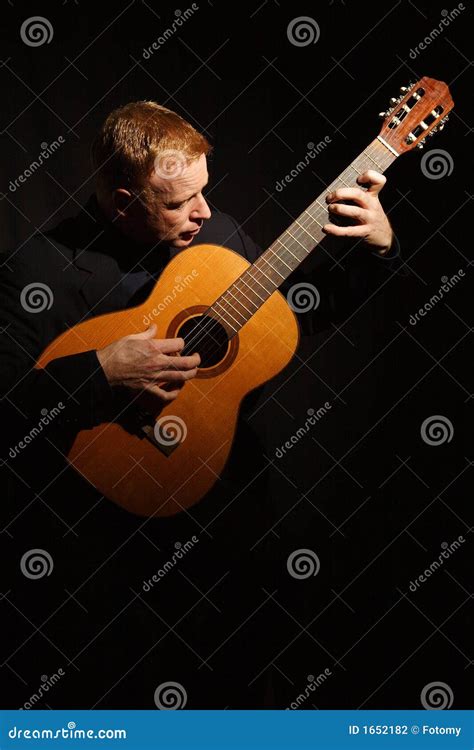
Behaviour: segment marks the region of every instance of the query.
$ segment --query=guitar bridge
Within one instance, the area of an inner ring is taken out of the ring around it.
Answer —
[[[157,440],[155,433],[155,427],[149,424],[141,425],[141,430],[147,439],[167,457],[171,455],[174,451],[180,444],[179,440],[175,442],[169,441],[161,441]]]

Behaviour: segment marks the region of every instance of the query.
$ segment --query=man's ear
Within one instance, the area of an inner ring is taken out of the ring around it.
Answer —
[[[112,198],[113,211],[115,216],[125,219],[129,217],[130,209],[133,199],[132,194],[126,189],[122,188],[118,188],[113,191]]]

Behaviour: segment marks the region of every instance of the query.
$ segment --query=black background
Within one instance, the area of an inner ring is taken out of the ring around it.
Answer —
[[[328,668],[333,673],[309,698],[303,708],[419,708],[422,688],[432,682],[445,682],[454,694],[453,708],[468,708],[469,646],[467,542],[415,593],[408,587],[439,555],[442,543],[470,535],[467,498],[470,446],[464,440],[463,422],[469,405],[469,265],[472,206],[469,105],[471,85],[466,29],[472,16],[468,6],[415,60],[409,54],[439,23],[444,6],[431,3],[271,2],[249,5],[206,0],[176,34],[146,60],[142,54],[176,17],[174,4],[147,2],[90,3],[83,0],[44,4],[13,1],[4,4],[2,25],[1,214],[4,251],[76,211],[94,189],[87,150],[98,125],[112,108],[133,99],[153,99],[179,112],[212,141],[210,204],[234,215],[261,246],[266,246],[378,133],[377,115],[405,83],[426,75],[448,82],[456,107],[445,130],[427,145],[447,151],[454,165],[451,175],[432,180],[421,171],[419,151],[403,156],[390,168],[382,199],[401,244],[403,265],[394,274],[383,261],[374,260],[369,299],[333,326],[302,337],[297,356],[286,371],[266,387],[250,420],[264,441],[269,467],[272,519],[264,543],[270,542],[275,589],[261,593],[262,633],[272,634],[270,652],[253,663],[254,684],[271,674],[271,696],[261,706],[284,708],[305,688],[308,674],[316,675]],[[63,658],[54,653],[25,679],[26,664],[35,662],[34,629],[49,613],[42,608],[41,582],[36,582],[23,615],[17,611],[12,657],[3,668],[15,708],[38,687],[40,674],[51,674]],[[48,544],[35,539],[28,511],[8,526],[13,569],[26,548]],[[21,43],[19,26],[32,15],[47,16],[55,31],[51,43],[35,48]],[[315,551],[322,566],[317,576],[298,581],[287,574],[287,555],[303,547]],[[333,409],[282,460],[274,453],[304,422],[309,408],[317,409],[328,399]],[[287,25],[303,14],[316,20],[321,31],[317,43],[299,47],[288,42]],[[440,414],[453,424],[452,441],[431,447],[420,438],[422,421]],[[66,143],[15,193],[7,187],[49,143],[62,135]],[[303,173],[279,193],[274,186],[306,155],[309,142],[317,143],[327,136],[332,140]],[[414,327],[408,319],[460,268],[467,276]],[[40,707],[64,707],[60,683]],[[91,684],[82,706],[91,707],[100,697]],[[17,608],[14,572],[6,587]],[[57,628],[66,628],[80,613],[76,607]],[[154,708],[152,684],[148,703],[129,707]],[[45,631],[55,640],[54,619]]]

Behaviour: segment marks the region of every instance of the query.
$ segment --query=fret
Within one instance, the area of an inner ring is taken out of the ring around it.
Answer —
[[[356,169],[352,163],[349,166],[349,168],[353,169],[357,176],[360,176],[361,173],[359,169]]]
[[[239,325],[242,325],[249,320],[249,316],[251,317],[252,313],[248,311],[235,295],[234,296],[229,288],[221,297],[220,299],[226,303],[232,311],[233,311],[244,320],[244,323],[239,323]],[[236,306],[239,305],[245,309],[245,314]],[[228,294],[232,299],[226,299]]]
[[[315,243],[317,242],[316,237],[315,239],[302,223],[301,225],[296,219],[294,223],[295,223],[307,233]]]
[[[244,319],[244,323],[247,322],[248,318],[232,306],[229,300],[225,299],[224,295],[228,293],[228,289],[220,299],[228,305],[229,305],[231,310]],[[235,318],[230,311],[223,308],[226,312],[237,324],[240,328],[243,324]],[[220,306],[222,307],[222,303],[219,301]]]
[[[299,263],[299,259],[284,245],[282,241],[278,238],[276,241],[283,245],[283,246]],[[294,269],[285,262],[281,256],[280,255],[280,260],[286,265],[288,269],[292,272]],[[273,250],[273,254],[275,254],[274,252]]]
[[[312,251],[308,249],[299,241],[299,240],[288,232],[289,236],[297,242],[298,242],[298,244],[308,253]]]
[[[304,260],[323,237],[321,230],[327,213],[327,206],[324,201],[326,196],[322,192],[275,241],[224,293],[214,304],[219,310],[215,311],[217,318],[221,317],[233,331],[237,332],[264,303],[273,292]],[[358,183],[350,176],[350,169],[358,176],[369,168],[371,162],[381,173],[397,158],[375,138],[362,153],[326,188],[326,192],[332,192],[342,185],[346,187],[353,187]],[[304,243],[298,235],[299,230],[305,233],[313,244],[309,248],[309,239]],[[264,263],[271,268],[266,274]],[[263,290],[263,295],[258,291],[257,286]],[[280,278],[272,277],[272,271]],[[232,312],[227,309],[224,305],[230,306]],[[304,253],[295,246],[303,248]],[[235,324],[230,323],[229,318],[233,320]],[[244,322],[239,322],[238,318],[242,318]],[[256,275],[261,273],[261,279]],[[265,280],[271,283],[265,285]]]
[[[241,326],[239,323],[237,329],[230,323],[226,320],[225,316],[221,316],[222,319],[237,333]],[[213,306],[214,308],[214,305],[219,305],[221,308],[222,306],[219,301],[217,299]],[[227,313],[227,311],[223,307],[224,313],[228,314]]]
[[[276,271],[280,277],[284,280],[285,278],[285,276],[280,273],[276,267],[274,267],[263,255],[259,258],[268,264],[272,270]],[[258,269],[261,270],[263,274],[263,269]]]
[[[293,256],[294,259],[298,261],[299,264],[300,260],[298,257],[298,256],[291,252],[290,248],[283,244],[279,237],[275,242],[278,242],[285,248],[286,252]],[[288,266],[288,263],[285,263],[286,266],[292,271],[293,271],[293,268],[290,266]]]
[[[239,280],[246,284],[247,287],[263,302],[266,300],[260,296],[257,291],[250,286],[244,279],[242,275],[237,281],[239,281]],[[248,272],[249,271],[245,272],[249,275]]]
[[[318,204],[323,211],[325,211],[327,210],[327,206],[319,201],[319,199],[316,199],[313,203],[312,205],[317,204]],[[306,209],[305,212],[306,213],[307,213]]]
[[[255,309],[252,314],[258,310],[259,309],[259,305],[254,302],[251,298],[246,295],[244,291],[240,289],[236,286],[238,281],[242,280],[242,276],[241,278],[236,280],[232,286],[235,286],[236,290],[245,297],[245,298],[249,303],[250,305],[254,305]],[[261,298],[259,296],[255,291],[251,289],[261,301]],[[231,287],[230,288],[226,291],[230,291]]]
[[[268,295],[269,291],[270,290],[267,290],[265,286],[259,282],[259,280],[253,276],[252,275],[250,272],[250,268],[249,270],[248,268],[247,273],[252,280],[257,282],[264,290]],[[257,266],[257,270],[261,270],[258,268]],[[252,267],[256,267],[255,265]]]
[[[265,272],[260,266],[260,264],[259,263],[258,267],[256,266],[261,273],[273,284],[274,283],[273,281]],[[284,278],[283,276],[282,278]]]
[[[226,294],[230,294],[236,301],[239,304],[244,308],[249,315],[249,316],[253,316],[253,312],[250,310],[232,293],[231,288],[230,288],[224,293]],[[258,309],[258,308],[259,307],[255,308]]]
[[[365,155],[376,165],[378,171],[383,171],[382,167],[373,159],[367,151],[364,151]]]
[[[305,213],[316,223],[321,227],[324,225],[320,224],[319,223],[305,208],[304,213]],[[318,204],[323,208],[323,211],[327,212],[327,206],[322,206],[322,204]]]

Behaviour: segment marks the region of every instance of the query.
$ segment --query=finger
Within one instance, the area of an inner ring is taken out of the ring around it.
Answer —
[[[180,351],[184,348],[184,338],[170,338],[168,339],[159,339],[155,340],[154,344],[156,349],[160,352],[164,354],[174,354]]]
[[[368,192],[373,195],[377,195],[381,190],[384,186],[386,182],[386,177],[382,174],[374,170],[368,170],[362,174],[357,178],[357,182],[367,188]]]
[[[153,323],[144,331],[137,334],[132,334],[127,338],[134,339],[145,339],[154,338],[156,334],[157,329],[156,324]]]
[[[195,354],[187,356],[168,356],[166,359],[166,366],[171,369],[182,370],[187,370],[192,369],[198,367],[201,361],[199,354],[195,353]]]
[[[149,385],[151,386],[147,386],[145,390],[163,401],[167,403],[173,401],[179,394],[182,388],[175,388],[172,390],[166,390],[158,386],[153,386]]]
[[[196,367],[189,370],[184,371],[176,370],[168,370],[160,372],[158,376],[160,382],[184,382],[193,378],[197,376],[198,368]]]
[[[341,200],[350,200],[354,201],[364,208],[367,208],[366,192],[360,188],[340,188],[335,191],[328,193],[326,197],[326,202],[329,204]]]
[[[357,206],[352,206],[344,204],[337,203],[333,203],[328,205],[328,211],[333,214],[352,218],[356,219],[362,223],[367,223],[367,217],[368,211],[364,209]]]
[[[336,225],[332,224],[327,224],[322,227],[322,231],[327,234],[338,236],[359,237],[367,237],[370,233],[371,227],[365,224],[361,225],[345,227],[340,227]]]

